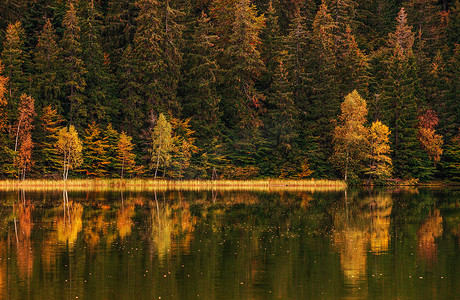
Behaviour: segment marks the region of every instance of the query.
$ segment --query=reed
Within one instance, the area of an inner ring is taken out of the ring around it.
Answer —
[[[85,191],[91,190],[106,191],[116,191],[120,190],[139,191],[158,191],[173,190],[196,191],[211,190],[216,189],[230,191],[236,190],[253,191],[339,191],[345,189],[347,185],[344,181],[322,180],[284,180],[280,179],[260,180],[248,180],[244,181],[240,180],[188,180],[180,181],[166,180],[136,179],[123,180],[119,179],[75,179],[66,181],[60,180],[27,180],[23,181],[11,180],[0,181],[0,190],[16,190],[43,191],[54,190]]]

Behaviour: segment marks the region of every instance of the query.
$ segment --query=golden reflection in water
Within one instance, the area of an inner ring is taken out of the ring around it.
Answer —
[[[438,208],[431,212],[427,218],[422,224],[419,229],[417,233],[418,245],[418,251],[419,257],[431,264],[435,262],[437,257],[437,245],[435,240],[442,235],[443,230],[442,217]]]
[[[122,207],[118,210],[117,215],[117,227],[119,234],[120,238],[122,239],[130,235],[131,235],[131,229],[133,225],[132,217],[134,216],[134,210],[135,206],[132,204],[128,205],[122,205]]]
[[[357,203],[347,199],[344,207],[338,208],[334,215],[334,232],[333,237],[335,245],[340,254],[340,263],[342,271],[349,284],[355,285],[365,277],[367,269],[367,252],[370,250],[374,255],[378,255],[388,251],[390,236],[390,217],[392,206],[392,200],[390,195],[386,194],[381,194],[369,197]]]
[[[187,202],[175,201],[172,205],[168,202],[155,200],[151,204],[151,218],[152,224],[151,231],[152,245],[156,251],[159,258],[163,259],[168,255],[174,254],[179,251],[183,254],[187,254],[190,253],[190,246],[193,239],[193,233],[197,219],[197,218],[190,213],[190,204]]]
[[[34,209],[34,206],[30,204],[30,201],[26,201],[23,194],[23,199],[19,201],[19,203],[14,205],[13,209],[16,216],[18,220],[18,224],[15,224],[16,237],[17,241],[17,260],[18,270],[20,278],[25,279],[31,278],[33,269],[34,255],[32,245],[32,243],[30,239],[32,231],[33,226],[32,213]]]
[[[57,217],[57,234],[58,242],[62,243],[66,243],[73,244],[77,239],[79,233],[82,229],[82,221],[83,207],[80,203],[76,203],[72,201],[68,201],[67,203],[64,202],[63,206],[62,214]]]
[[[370,205],[371,211],[372,222],[370,239],[371,245],[371,251],[375,254],[377,254],[388,251],[390,236],[389,230],[390,226],[390,218],[392,207],[392,200],[389,194],[382,194],[372,198],[373,199]]]

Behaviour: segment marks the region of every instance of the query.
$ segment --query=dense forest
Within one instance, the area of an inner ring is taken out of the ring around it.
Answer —
[[[0,176],[4,178],[67,178],[70,169],[71,177],[164,177],[178,179],[201,178],[343,178],[354,182],[419,179],[423,181],[437,179],[460,180],[460,101],[459,96],[460,0],[111,0],[2,0],[0,6]]]

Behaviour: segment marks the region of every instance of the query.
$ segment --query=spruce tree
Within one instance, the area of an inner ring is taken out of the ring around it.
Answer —
[[[51,105],[57,109],[59,113],[63,113],[63,109],[60,102],[62,93],[62,84],[63,84],[60,72],[62,65],[61,53],[62,49],[57,44],[57,37],[51,21],[48,18],[39,37],[37,45],[35,49],[34,66],[35,71],[34,82],[34,89],[38,101],[42,107]]]
[[[8,25],[5,38],[3,45],[3,49],[1,53],[1,57],[4,67],[4,73],[9,79],[8,90],[7,94],[9,106],[9,110],[14,114],[18,106],[20,95],[24,91],[26,84],[24,77],[23,67],[25,55],[24,50],[24,31],[21,22],[20,21]]]
[[[64,93],[67,100],[63,105],[65,114],[64,117],[72,124],[77,124],[84,123],[88,114],[84,103],[83,93],[86,85],[85,77],[86,71],[82,57],[80,22],[73,1],[69,1],[68,8],[63,21],[64,33],[61,42],[61,46],[63,50],[61,53],[63,62],[62,73],[65,88]]]
[[[397,19],[397,27],[395,33],[390,34],[389,45],[391,54],[386,62],[387,68],[384,78],[381,83],[381,96],[379,105],[382,109],[383,120],[388,124],[392,133],[393,159],[395,174],[403,178],[418,178],[422,180],[430,178],[434,171],[433,167],[429,162],[427,154],[423,151],[417,138],[418,111],[422,106],[422,100],[419,96],[419,78],[417,66],[412,48],[414,41],[414,35],[411,30],[411,26],[407,25],[407,16],[403,7],[399,13]]]
[[[108,173],[107,167],[110,162],[107,156],[108,145],[107,138],[102,134],[101,129],[98,124],[92,122],[85,131],[82,141],[83,145],[83,160],[82,171],[84,175],[92,177],[101,178],[107,175]]]
[[[185,63],[186,67],[184,88],[182,110],[183,115],[191,119],[190,123],[201,141],[204,145],[212,141],[213,138],[220,135],[221,127],[221,113],[219,108],[220,98],[217,92],[218,78],[219,67],[216,60],[217,50],[215,43],[218,37],[213,34],[213,28],[209,18],[203,12],[201,16],[197,21],[195,31],[191,38],[188,51],[188,55],[185,56]]]
[[[58,151],[55,146],[57,139],[57,134],[63,121],[57,110],[48,104],[40,110],[36,128],[33,135],[36,145],[34,153],[36,163],[35,168],[38,173],[45,177],[52,176],[57,177],[62,163]]]
[[[135,60],[133,63],[137,65],[136,76],[135,80],[138,86],[138,93],[143,102],[141,102],[143,114],[139,117],[145,120],[147,116],[145,113],[153,109],[156,111],[164,111],[167,105],[163,101],[161,90],[161,83],[160,75],[165,71],[164,51],[163,47],[164,35],[164,31],[162,25],[160,5],[157,0],[140,0],[135,3],[139,10],[139,14],[137,18],[137,29],[134,38],[134,43],[133,54]]]
[[[106,59],[102,50],[101,42],[101,37],[102,25],[100,13],[95,5],[93,0],[91,0],[84,9],[84,14],[85,18],[82,22],[82,57],[84,61],[86,70],[85,78],[86,86],[83,94],[84,98],[84,105],[87,111],[87,116],[85,123],[96,121],[100,123],[108,123],[113,111],[118,110],[117,104],[112,97],[113,79],[109,67],[109,63]]]

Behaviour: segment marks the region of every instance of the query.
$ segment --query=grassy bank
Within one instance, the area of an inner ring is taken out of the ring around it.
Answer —
[[[27,180],[23,181],[11,180],[0,181],[0,190],[34,190],[38,191],[43,190],[59,190],[66,189],[70,191],[101,190],[127,190],[132,191],[177,190],[188,190],[192,191],[211,190],[215,189],[233,191],[231,190],[278,191],[327,191],[342,190],[346,187],[346,183],[342,181],[324,180],[281,180],[277,179],[265,180],[249,180],[245,181],[233,180],[186,180],[182,181],[162,180],[134,179],[127,180],[115,179],[78,179],[65,181],[59,180]]]

